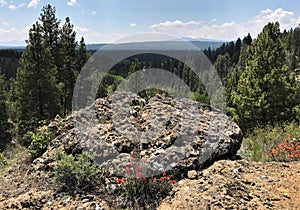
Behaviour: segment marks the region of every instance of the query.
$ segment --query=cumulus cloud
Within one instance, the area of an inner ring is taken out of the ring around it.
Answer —
[[[28,3],[27,7],[30,8],[36,8],[40,1],[41,0],[32,0]]]
[[[5,0],[0,0],[0,7],[3,7],[9,3]]]
[[[199,26],[201,22],[199,21],[191,21],[185,22],[178,20],[174,20],[176,21],[168,21],[161,23],[155,24],[151,26],[152,29],[157,30],[172,28],[173,28],[177,27],[175,28],[192,27]]]
[[[23,3],[22,3],[18,5],[17,6],[12,4],[10,4],[8,8],[13,11],[15,11],[22,7],[25,7],[27,5]]]
[[[132,23],[131,22],[130,27],[136,27],[137,26],[136,23]]]
[[[213,19],[211,24],[205,24],[199,21],[192,21],[184,22],[179,20],[173,21],[168,21],[152,25],[151,29],[156,32],[168,33],[180,37],[204,38],[222,40],[234,40],[241,36],[241,38],[249,33],[255,37],[262,29],[268,22],[272,22],[279,21],[281,28],[281,30],[286,29],[295,28],[300,22],[300,17],[297,17],[293,12],[284,10],[281,8],[277,8],[279,9],[273,10],[269,9],[263,10],[257,15],[251,19],[245,22],[226,22],[222,24],[215,24]]]
[[[77,4],[77,0],[71,0],[67,3],[69,6],[73,6]]]
[[[97,13],[97,11],[92,11],[91,15],[96,15]]]
[[[9,27],[9,26],[5,24],[7,26],[3,28],[1,26],[0,29],[0,42],[1,44],[10,43],[21,44],[25,44],[25,39],[27,39],[28,33],[28,29],[29,31],[30,26],[26,26],[25,28],[21,29],[13,27]]]

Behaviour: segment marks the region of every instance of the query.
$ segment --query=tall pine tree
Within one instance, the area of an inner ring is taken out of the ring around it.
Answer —
[[[233,103],[237,108],[237,113],[240,118],[240,124],[242,128],[252,128],[255,126],[260,125],[271,124],[289,119],[292,115],[292,109],[295,104],[295,98],[294,77],[286,64],[286,58],[284,49],[280,39],[280,35],[279,22],[267,24],[263,30],[254,41],[247,49],[247,57],[245,61],[245,67],[239,79],[237,89],[234,95]]]
[[[0,152],[4,149],[7,143],[10,142],[11,138],[11,132],[10,134],[11,125],[8,121],[8,117],[6,103],[6,94],[3,76],[0,76]]]
[[[61,49],[63,53],[62,67],[63,68],[59,69],[58,76],[59,80],[58,82],[62,84],[62,96],[61,98],[63,110],[63,114],[66,115],[70,112],[72,108],[72,104],[73,90],[75,85],[77,73],[76,70],[76,51],[77,43],[75,39],[76,39],[76,34],[74,30],[73,29],[74,26],[70,23],[70,19],[67,17],[65,23],[62,28],[61,33]]]
[[[35,128],[41,120],[45,120],[53,118],[57,114],[59,113],[58,92],[56,78],[56,68],[53,61],[54,58],[51,55],[50,47],[44,42],[41,24],[36,22],[29,31],[29,39],[27,42],[27,46],[20,60],[19,66],[16,79],[15,88],[18,112],[19,130],[19,134],[23,134],[27,131]]]

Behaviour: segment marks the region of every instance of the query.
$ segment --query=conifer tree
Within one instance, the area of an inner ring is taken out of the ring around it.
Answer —
[[[62,66],[58,73],[59,82],[58,80],[58,82],[62,84],[62,94],[61,98],[63,110],[63,114],[66,115],[70,112],[72,108],[72,104],[73,90],[75,85],[77,73],[76,70],[76,51],[77,43],[75,39],[76,39],[76,34],[74,30],[73,29],[74,26],[70,23],[70,19],[67,17],[65,23],[62,28],[61,33],[61,49],[63,54],[62,61]]]
[[[257,125],[271,124],[289,119],[292,115],[292,109],[295,104],[295,98],[294,77],[286,64],[286,57],[284,48],[280,39],[280,35],[279,22],[267,24],[263,30],[254,41],[247,49],[247,57],[245,61],[245,67],[239,79],[237,90],[234,96],[233,103],[237,108],[237,113],[241,119],[239,121],[242,128],[252,128]]]
[[[4,81],[3,76],[0,76],[0,152],[4,149],[7,143],[10,142],[11,138],[11,132],[10,134],[11,125],[8,121],[8,117],[6,103],[6,95]]]
[[[214,64],[214,66],[216,70],[218,73],[219,77],[220,77],[222,82],[225,82],[225,78],[227,77],[229,69],[231,66],[231,59],[228,53],[227,53],[223,55],[220,54],[217,58]]]
[[[78,75],[90,57],[91,56],[86,47],[85,41],[83,37],[82,36],[77,50],[76,59],[77,57],[76,66],[76,71],[77,75]]]
[[[39,121],[53,118],[60,111],[57,94],[58,92],[56,78],[56,68],[53,61],[53,57],[51,56],[50,47],[44,42],[41,24],[36,22],[29,31],[29,39],[27,42],[27,46],[24,51],[20,60],[15,86],[18,113],[19,129],[19,134],[23,134],[29,130],[33,130],[38,125]]]
[[[45,45],[49,47],[51,56],[53,57],[53,61],[57,68],[59,69],[62,65],[61,61],[62,53],[60,49],[61,48],[60,43],[60,28],[59,26],[60,22],[57,18],[55,12],[56,14],[56,8],[51,6],[50,4],[46,5],[42,9],[39,20],[40,20],[41,24],[41,30],[42,32]]]

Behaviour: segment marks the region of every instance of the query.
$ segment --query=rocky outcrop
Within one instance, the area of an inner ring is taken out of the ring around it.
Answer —
[[[87,150],[93,154],[97,163],[115,175],[123,175],[125,167],[129,167],[133,160],[141,165],[143,176],[151,176],[166,171],[172,170],[178,176],[187,176],[188,171],[201,169],[206,165],[222,158],[234,156],[240,147],[242,140],[242,134],[240,128],[224,114],[209,105],[203,104],[183,98],[175,98],[158,95],[152,98],[147,102],[136,94],[116,92],[106,97],[96,100],[94,104],[88,108],[77,111],[64,120],[58,117],[49,126],[55,136],[51,144],[44,155],[33,162],[36,169],[49,168],[54,160],[54,155],[58,149],[62,150],[68,153],[77,153],[83,150]]]

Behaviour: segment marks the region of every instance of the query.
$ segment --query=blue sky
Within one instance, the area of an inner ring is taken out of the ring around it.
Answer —
[[[41,0],[0,0],[0,45],[24,45],[27,38],[28,30],[34,22],[38,20],[39,15],[43,6],[49,3],[56,7],[56,14],[63,24],[65,17],[70,17],[79,38],[84,35],[87,43],[102,43],[113,42],[117,40],[134,34],[148,32],[155,32],[164,33],[179,37],[203,38],[221,40],[233,40],[246,35],[250,32],[254,37],[259,33],[264,25],[272,21],[280,21],[282,29],[286,29],[295,28],[300,22],[300,0],[220,0],[51,0],[47,1]]]

